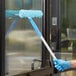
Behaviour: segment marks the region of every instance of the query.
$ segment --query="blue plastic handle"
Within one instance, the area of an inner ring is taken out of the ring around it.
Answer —
[[[39,29],[34,21],[31,17],[28,17],[29,20],[32,25],[32,26],[39,37],[43,36],[42,35]]]

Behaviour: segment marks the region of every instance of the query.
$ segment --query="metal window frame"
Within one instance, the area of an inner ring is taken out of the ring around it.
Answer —
[[[44,0],[43,6],[43,10],[44,14],[42,22],[42,33],[44,37],[48,44],[49,46],[50,44],[50,0]],[[50,55],[44,44],[42,42],[42,67],[48,66],[49,65]]]
[[[56,38],[55,37],[56,41],[55,40],[56,44],[56,50],[52,50],[55,52],[61,52],[61,29],[60,31],[61,27],[61,12],[60,3],[61,5],[60,0],[44,0],[45,3],[43,5],[46,7],[43,7],[44,11],[43,9],[44,13],[43,21],[42,32],[45,39],[49,45],[50,47],[50,34],[52,31],[52,29],[57,29],[55,32]],[[45,47],[43,43],[42,44],[42,67],[49,66],[50,56],[50,55],[48,51]],[[57,25],[55,26],[52,25],[52,17],[57,17]],[[53,67],[53,63],[51,60],[52,66],[51,65],[53,73],[58,71]],[[58,56],[59,58],[61,57],[59,56]],[[51,38],[53,39],[52,36]],[[53,27],[54,28],[52,28],[52,27]]]
[[[44,16],[43,18],[43,22],[42,26],[43,24],[42,28],[42,32],[45,39],[49,45],[50,47],[50,33],[52,33],[52,29],[55,30],[53,29],[58,29],[56,30],[55,31],[55,35],[56,35],[54,43],[55,41],[56,43],[56,50],[53,51],[56,52],[60,52],[61,50],[61,12],[60,3],[61,5],[60,0],[44,0],[43,6]],[[47,66],[48,65],[48,61],[47,60],[51,59],[49,58],[50,56],[48,51],[45,47],[43,43],[42,46],[42,67]],[[57,24],[55,25],[56,26],[52,25],[52,17],[57,17]],[[54,38],[52,37],[51,37],[52,39]],[[52,28],[52,27],[53,27],[54,28]]]
[[[55,41],[56,43],[56,48],[55,52],[60,52],[61,48],[61,21],[62,23],[61,18],[61,1],[59,0],[51,0],[51,18],[56,17],[57,17],[57,24],[55,25],[53,25],[51,21],[51,29],[55,30],[55,35],[56,35],[54,43]],[[51,30],[51,32],[52,32],[52,31]]]
[[[0,76],[5,76],[5,0],[0,0],[0,65],[1,69],[0,72]]]

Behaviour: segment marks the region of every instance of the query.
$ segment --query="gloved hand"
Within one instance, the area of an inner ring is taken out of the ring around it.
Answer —
[[[58,71],[63,71],[68,69],[71,68],[71,64],[70,61],[66,61],[61,59],[53,59],[55,67]]]

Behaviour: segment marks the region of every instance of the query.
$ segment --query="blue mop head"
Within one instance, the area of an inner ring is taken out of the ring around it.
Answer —
[[[21,18],[25,18],[29,17],[33,18],[37,17],[40,18],[44,15],[43,14],[41,10],[6,10],[6,17],[15,17],[19,16]]]
[[[19,17],[21,18],[32,17],[30,18],[39,17],[39,18],[42,17],[43,14],[42,11],[38,10],[20,10],[19,13]]]

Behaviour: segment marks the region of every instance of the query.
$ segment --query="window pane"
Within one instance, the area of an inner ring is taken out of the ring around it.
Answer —
[[[62,58],[66,60],[69,60],[76,59],[76,50],[75,52],[76,48],[76,20],[75,22],[76,18],[76,9],[75,11],[76,3],[75,5],[76,1],[74,0],[62,0],[62,20],[61,33],[61,43],[62,41],[61,46],[61,51],[64,52],[66,52],[62,54]],[[67,75],[71,76],[75,76],[76,74],[76,72],[74,71],[68,71],[70,72],[63,73],[62,76],[64,75],[65,76],[69,76]]]
[[[14,16],[14,18],[6,18],[6,73],[8,70],[8,72],[10,76],[15,74],[20,73],[24,71],[26,72],[31,70],[31,66],[33,59],[41,59],[41,53],[42,49],[41,48],[42,46],[41,41],[35,32],[28,19],[27,18],[25,19],[18,19],[17,17],[17,20]],[[42,10],[42,0],[7,0],[5,4],[6,4],[6,10],[18,10],[22,9],[29,10]],[[34,20],[39,28],[41,32],[42,30],[42,18],[34,18]],[[35,69],[38,69],[39,68],[41,64],[40,62],[36,62],[35,67]],[[17,24],[15,24],[13,26],[13,22]],[[10,28],[11,26],[12,30],[8,28]]]

